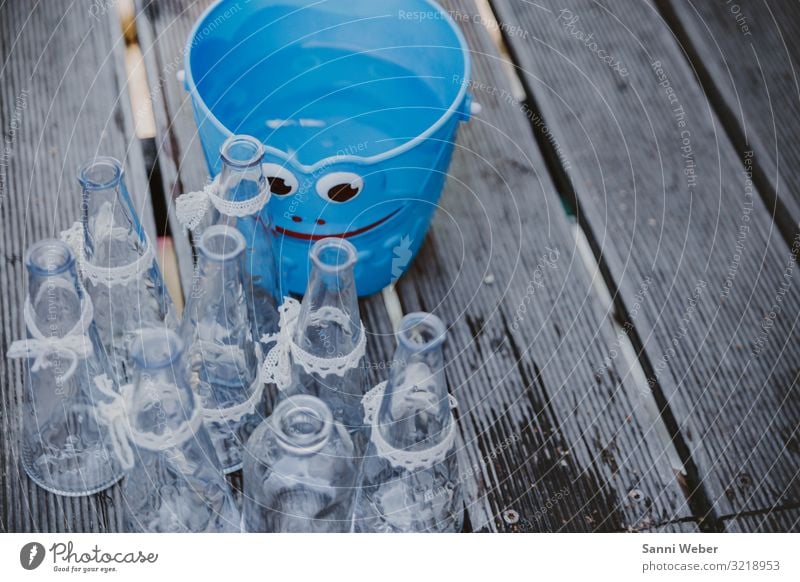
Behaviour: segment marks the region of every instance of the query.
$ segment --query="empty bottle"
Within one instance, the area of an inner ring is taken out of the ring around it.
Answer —
[[[73,248],[78,258],[79,275],[94,304],[97,329],[114,375],[122,385],[131,381],[130,343],[137,329],[177,327],[172,303],[155,259],[155,247],[145,234],[125,185],[122,164],[112,157],[98,157],[80,166],[78,179],[82,187],[82,220],[62,235]]]
[[[241,449],[248,436],[264,418],[261,403],[262,385],[258,377],[258,365],[249,314],[245,300],[242,267],[245,239],[237,229],[215,224],[204,231],[198,245],[198,261],[190,295],[184,310],[181,337],[186,347],[186,361],[190,383],[203,409],[205,424],[213,442],[222,467],[226,473],[241,468]]]
[[[127,420],[135,465],[123,482],[123,492],[126,510],[125,525],[128,532],[220,532],[239,531],[241,519],[221,470],[212,442],[203,424],[202,416],[185,376],[185,364],[181,361],[183,346],[176,333],[165,329],[142,330],[130,346],[134,368],[134,385],[122,388],[126,404]]]
[[[283,400],[276,407],[272,415],[259,426],[250,438],[245,448],[243,477],[244,481],[243,520],[245,530],[251,532],[347,532],[351,529],[353,505],[358,469],[351,442],[343,426],[334,420],[331,411],[320,399],[306,395],[296,395]]]
[[[33,245],[26,254],[25,261],[29,278],[28,295],[23,309],[29,339],[14,342],[8,352],[8,357],[28,359],[21,405],[22,427],[20,442],[21,462],[26,472],[35,483],[53,493],[72,496],[92,494],[108,487],[121,478],[122,471],[113,450],[107,427],[97,413],[96,404],[105,400],[96,387],[93,379],[109,372],[93,321],[92,301],[83,292],[78,283],[73,253],[66,244],[57,240],[44,240]]]
[[[220,150],[222,169],[218,177],[202,191],[181,195],[176,202],[176,212],[183,225],[192,230],[196,241],[210,225],[223,225],[237,228],[244,236],[246,243],[244,266],[246,299],[250,310],[254,337],[259,339],[262,335],[274,333],[278,328],[277,299],[280,295],[278,290],[276,264],[273,252],[273,235],[267,206],[271,193],[262,166],[264,147],[256,138],[245,135],[233,135],[224,142]]]
[[[452,402],[447,392],[443,363],[442,346],[447,334],[442,320],[429,313],[413,313],[403,317],[397,334],[398,342],[388,381],[375,387],[365,398],[365,418],[371,425],[370,443],[363,463],[359,494],[354,517],[354,530],[361,532],[459,532],[463,524],[463,506],[456,451],[456,424],[451,410]]]
[[[301,305],[287,299],[281,309],[287,322],[281,329],[283,347],[287,352],[291,373],[289,378],[277,380],[285,395],[308,394],[318,397],[328,405],[336,421],[343,425],[354,440],[354,449],[359,457],[363,454],[366,443],[361,401],[368,387],[367,371],[364,365],[365,343],[365,331],[361,322],[353,269],[357,259],[356,249],[348,241],[337,238],[326,238],[315,243],[310,250],[311,271],[308,286]]]

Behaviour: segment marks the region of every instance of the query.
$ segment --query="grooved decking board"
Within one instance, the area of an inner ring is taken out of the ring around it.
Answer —
[[[24,336],[22,308],[26,290],[22,257],[27,246],[39,239],[53,237],[79,217],[80,191],[75,175],[78,163],[97,154],[109,154],[125,161],[128,187],[149,231],[153,233],[146,177],[138,141],[134,139],[122,63],[122,48],[118,23],[112,13],[90,14],[86,3],[63,0],[43,2],[12,1],[0,4],[0,121],[6,154],[2,157],[3,189],[0,204],[2,267],[0,274],[0,324],[2,328],[0,353],[0,531],[111,531],[120,528],[120,496],[117,486],[93,497],[65,498],[48,494],[30,482],[17,461],[16,435],[20,416],[16,409],[21,395],[24,364],[20,360],[8,361],[4,356],[12,341]]]
[[[794,279],[800,239],[790,252],[756,191],[746,195],[745,166],[728,140],[668,28],[650,3],[619,1],[524,2],[517,0],[497,0],[493,4],[505,26],[517,26],[528,34],[505,35],[520,65],[520,72],[570,168],[568,174],[578,202],[579,218],[603,261],[644,347],[646,371],[673,413],[709,500],[718,515],[770,508],[800,501],[800,460],[798,379],[800,291]],[[649,277],[652,282],[638,310],[632,310],[639,283]],[[625,77],[597,57],[596,49],[615,62],[629,71]],[[691,185],[681,147],[694,160],[696,177]],[[650,63],[660,61],[667,79],[659,78]],[[684,128],[673,111],[680,104],[685,112]],[[678,104],[670,104],[666,84],[674,90]]]
[[[605,375],[597,375],[616,339],[591,285],[591,277],[577,253],[573,232],[527,122],[526,113],[514,99],[500,57],[485,27],[477,22],[478,8],[473,1],[447,1],[442,4],[457,17],[471,50],[475,97],[483,111],[461,130],[447,186],[423,252],[397,288],[406,310],[425,309],[439,314],[450,326],[447,350],[449,387],[459,400],[459,415],[471,466],[487,488],[489,527],[501,530],[550,531],[636,530],[690,514],[667,456],[665,441],[659,438],[660,426],[646,417],[632,377],[626,376],[622,358],[612,359]],[[509,519],[508,509],[519,515],[519,520]]]
[[[405,311],[424,307],[444,317],[452,328],[447,348],[449,385],[461,402],[458,413],[464,442],[462,470],[472,528],[513,530],[501,515],[506,508],[516,510],[526,531],[559,530],[621,530],[689,515],[679,487],[653,427],[640,421],[637,399],[630,381],[596,380],[593,371],[607,355],[614,335],[591,295],[589,277],[575,254],[568,224],[520,108],[497,98],[484,100],[485,114],[463,131],[441,212],[421,255],[398,289]],[[206,173],[187,96],[174,78],[171,63],[182,62],[182,51],[190,26],[208,2],[174,1],[140,2],[139,19],[149,19],[151,45],[142,48],[150,62],[151,90],[166,102],[159,130],[162,166],[172,164],[176,169],[172,184],[201,185]],[[556,245],[563,252],[557,271],[544,273],[549,288],[541,291],[515,337],[509,332],[514,310],[522,300],[544,244]],[[383,303],[376,297],[361,303],[369,332],[369,356],[374,362],[390,361],[394,342]],[[508,90],[485,30],[468,25],[468,34],[481,79]],[[474,4],[461,3],[459,10],[477,13]],[[627,495],[638,488],[643,500],[634,502]],[[459,227],[474,235],[461,244]],[[492,285],[480,285],[490,271],[496,278]],[[385,372],[372,370],[374,380],[385,378]]]
[[[698,533],[701,531],[697,523],[693,521],[684,521],[680,522],[673,522],[659,525],[648,529],[642,530],[645,533]]]
[[[174,199],[182,193],[201,190],[208,180],[208,172],[187,93],[176,77],[184,67],[185,42],[192,23],[211,2],[206,1],[168,2],[145,0],[136,0],[136,26],[139,44],[143,53],[149,86],[149,93],[158,131],[155,140],[164,193],[167,199],[168,217],[175,246],[179,272],[183,289],[190,289],[193,269],[191,240],[180,224],[175,214]]]
[[[706,86],[724,105],[742,140],[741,148],[754,151],[754,157],[768,181],[768,195],[770,199],[776,192],[780,203],[776,211],[776,220],[789,232],[796,230],[800,221],[800,146],[797,139],[800,128],[800,85],[797,77],[800,64],[800,4],[791,0],[745,0],[728,3],[715,3],[687,0],[664,0],[660,5],[672,8],[666,12],[679,23],[684,32],[680,41],[691,57],[692,65],[708,74]]]
[[[796,507],[790,509],[779,509],[757,514],[724,519],[727,531],[738,532],[800,532],[800,508]]]

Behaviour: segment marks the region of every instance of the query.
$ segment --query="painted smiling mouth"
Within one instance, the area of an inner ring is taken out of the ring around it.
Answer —
[[[349,238],[358,235],[375,228],[385,222],[398,213],[400,209],[397,209],[378,221],[358,229],[352,230],[344,233],[322,234],[314,234],[304,233],[290,230],[276,225],[274,228],[277,233],[302,240],[314,241],[329,237],[340,238]]]

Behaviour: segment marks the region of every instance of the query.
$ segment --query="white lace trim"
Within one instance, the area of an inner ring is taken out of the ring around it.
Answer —
[[[62,355],[70,361],[70,365],[64,373],[57,375],[57,382],[63,382],[71,378],[77,368],[79,361],[88,357],[93,353],[92,343],[88,335],[88,331],[93,319],[93,306],[89,294],[84,294],[81,304],[81,313],[80,317],[73,327],[63,336],[46,336],[36,325],[35,314],[30,300],[26,298],[23,311],[26,327],[32,338],[17,340],[12,343],[7,353],[8,358],[30,358],[34,360],[31,368],[33,372],[52,367],[53,363],[47,356],[54,354]]]
[[[389,461],[392,466],[412,471],[429,468],[444,461],[455,442],[457,428],[454,418],[450,425],[450,429],[442,441],[430,448],[418,451],[409,451],[395,448],[384,439],[379,428],[378,414],[387,382],[385,381],[374,387],[363,396],[362,403],[364,410],[364,421],[366,425],[371,426],[371,440],[374,445],[379,456]],[[451,409],[457,407],[457,401],[452,395],[448,395]]]
[[[202,411],[204,419],[213,422],[230,422],[235,423],[240,421],[244,416],[254,413],[263,394],[263,383],[258,375],[251,387],[251,396],[246,400],[238,404],[224,408],[203,408]]]
[[[316,375],[322,378],[332,375],[342,377],[351,369],[357,367],[365,354],[366,342],[366,333],[362,322],[358,342],[352,351],[346,355],[326,358],[313,355],[296,344],[293,339],[301,308],[300,302],[287,296],[279,309],[280,320],[278,333],[265,335],[260,339],[264,343],[276,342],[275,346],[267,353],[262,366],[261,379],[264,384],[275,383],[281,391],[287,389],[291,382],[291,366],[293,362],[299,364],[306,373]],[[346,326],[350,320],[344,312],[334,307],[323,307],[311,315],[311,322],[333,321]]]
[[[135,460],[133,450],[130,444],[129,427],[126,406],[130,400],[132,385],[128,384],[123,387],[125,389],[122,394],[115,392],[113,383],[107,375],[103,374],[94,378],[94,383],[102,394],[110,399],[110,402],[98,402],[96,408],[98,415],[108,428],[113,448],[123,469],[127,471],[133,468]]]
[[[100,402],[97,406],[98,413],[109,428],[112,444],[121,464],[125,470],[130,470],[134,464],[134,454],[131,443],[141,448],[155,452],[161,452],[181,446],[196,434],[203,422],[203,416],[199,407],[195,407],[189,420],[183,423],[175,430],[159,435],[152,433],[144,433],[134,430],[129,421],[128,414],[132,407],[131,403],[133,391],[133,384],[127,384],[120,387],[120,392],[116,393],[113,388],[113,383],[105,374],[95,378],[95,383],[99,390],[112,401]]]
[[[199,226],[212,204],[222,215],[236,217],[250,216],[259,213],[270,199],[271,193],[268,188],[264,188],[258,195],[243,201],[232,201],[224,199],[217,194],[219,187],[219,176],[199,191],[185,193],[177,197],[175,204],[177,218],[186,229],[193,230]]]
[[[110,266],[97,266],[86,260],[84,249],[84,234],[82,222],[75,222],[70,228],[61,232],[61,239],[71,247],[76,257],[78,268],[82,279],[87,280],[96,285],[104,285],[108,287],[119,285],[126,285],[140,279],[143,273],[152,267],[155,257],[154,248],[147,234],[143,232],[145,249],[143,254],[136,260],[126,265]]]

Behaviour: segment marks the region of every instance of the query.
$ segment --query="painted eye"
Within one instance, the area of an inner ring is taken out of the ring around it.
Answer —
[[[316,189],[319,196],[325,200],[338,203],[343,203],[351,200],[357,196],[363,189],[363,179],[356,174],[344,172],[335,172],[320,178],[316,185]]]
[[[277,196],[285,196],[290,195],[296,192],[298,187],[298,181],[294,174],[285,167],[277,164],[268,163],[263,165],[263,172],[270,189],[271,193]]]

